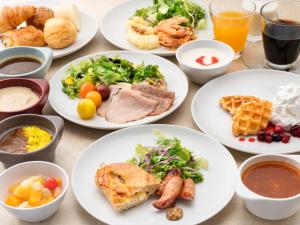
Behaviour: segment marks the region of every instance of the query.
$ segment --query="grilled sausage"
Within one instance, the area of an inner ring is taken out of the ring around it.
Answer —
[[[173,169],[167,174],[162,182],[160,187],[155,193],[156,195],[161,196],[166,185],[170,179],[171,178],[174,176],[181,176],[181,170],[177,168],[176,168],[174,169]]]
[[[193,180],[189,178],[189,179],[184,180],[183,188],[181,193],[180,197],[185,200],[193,200],[195,195],[195,184]]]
[[[157,200],[153,203],[153,206],[158,209],[164,209],[168,208],[173,205],[177,198],[180,194],[182,189],[183,181],[183,179],[179,176],[172,176],[167,183],[163,191],[161,198]]]

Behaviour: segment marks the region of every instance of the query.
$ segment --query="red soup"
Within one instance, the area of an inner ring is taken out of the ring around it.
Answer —
[[[246,169],[242,176],[242,180],[245,185],[252,191],[258,194],[266,197],[275,198],[287,198],[296,195],[300,193],[300,168],[296,168],[296,167],[289,164],[283,162],[271,161],[266,161],[259,163],[255,164]]]

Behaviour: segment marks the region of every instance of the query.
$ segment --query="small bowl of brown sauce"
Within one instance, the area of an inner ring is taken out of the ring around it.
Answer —
[[[0,124],[0,160],[6,168],[19,163],[27,161],[33,161],[37,160],[42,161],[48,161],[53,162],[55,158],[55,150],[62,136],[64,125],[63,119],[57,116],[49,116],[29,114],[24,114],[11,117],[1,121]]]
[[[0,80],[0,120],[14,115],[31,113],[36,114],[42,114],[42,111],[47,101],[50,87],[48,81],[41,79],[14,78]]]
[[[239,171],[239,183],[236,191],[238,196],[239,196],[244,200],[245,206],[251,213],[263,219],[272,220],[281,220],[290,217],[298,211],[300,207],[300,155],[262,154],[250,158],[241,164]]]
[[[16,77],[44,78],[48,71],[51,65],[53,56],[52,55],[52,50],[48,48],[28,47],[18,47],[8,48],[1,51],[0,60],[0,79]]]

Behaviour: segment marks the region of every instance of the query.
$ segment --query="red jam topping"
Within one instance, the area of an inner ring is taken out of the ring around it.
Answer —
[[[206,56],[200,56],[200,57],[196,59],[196,62],[204,66],[209,66],[215,64],[219,62],[219,59],[217,57],[213,56],[211,58],[211,62],[209,63],[205,63],[204,60]]]
[[[255,142],[255,138],[248,138],[248,141],[251,142]]]
[[[241,142],[244,142],[245,140],[245,138],[241,138],[243,137],[239,138],[240,143]]]

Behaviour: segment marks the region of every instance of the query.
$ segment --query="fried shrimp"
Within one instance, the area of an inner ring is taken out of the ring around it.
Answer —
[[[191,27],[187,27],[180,25],[188,22],[188,19],[184,17],[172,17],[174,18],[167,19],[159,22],[157,26],[155,28],[156,34],[158,35],[159,39],[159,43],[164,46],[168,47],[172,49],[178,48],[181,45],[191,40],[195,39],[195,36],[192,28]]]
[[[159,32],[163,32],[169,35],[176,37],[184,37],[191,34],[191,28],[187,27],[180,26],[180,24],[183,24],[188,22],[188,19],[184,17],[174,17],[169,19],[163,20],[157,24],[156,31]]]

